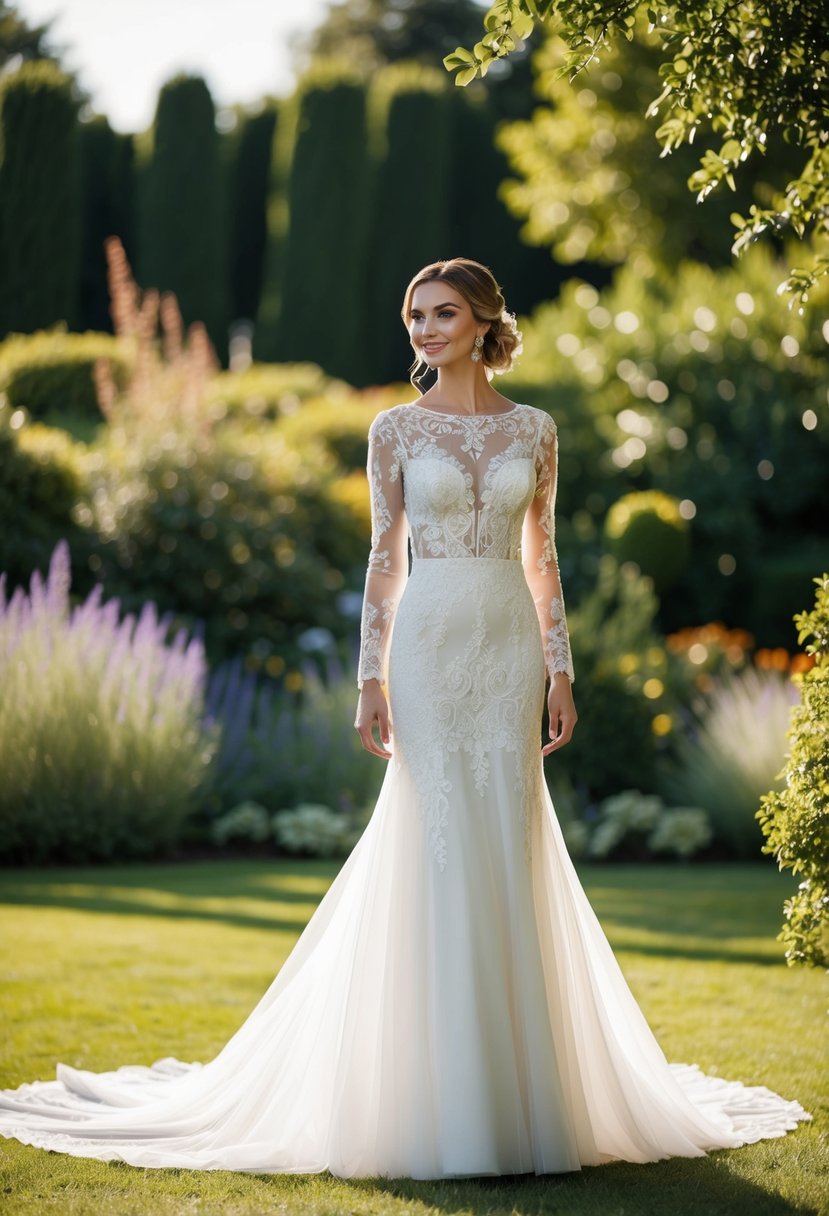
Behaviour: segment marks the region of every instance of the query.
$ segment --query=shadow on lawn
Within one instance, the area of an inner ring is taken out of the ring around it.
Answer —
[[[597,1216],[597,1212],[607,1216],[735,1216],[749,1212],[753,1216],[818,1216],[819,1209],[809,1205],[795,1204],[729,1172],[727,1160],[732,1150],[704,1158],[690,1159],[677,1158],[644,1166],[627,1163],[613,1163],[568,1174],[532,1175],[433,1182],[402,1179],[353,1180],[349,1185],[357,1196],[387,1195],[398,1200],[419,1201],[440,1213],[470,1212],[476,1216]]]
[[[195,920],[299,934],[343,863],[276,859],[265,861],[207,861],[176,864],[145,864],[0,872],[0,904],[58,908],[121,915]],[[764,867],[726,866],[692,868],[640,867],[588,867],[582,875],[591,902],[615,949],[644,955],[779,966],[783,961],[772,952],[751,949],[739,938],[776,937],[783,894],[776,872],[769,874]],[[284,905],[297,905],[297,916],[285,915]],[[245,901],[259,907],[240,908]]]

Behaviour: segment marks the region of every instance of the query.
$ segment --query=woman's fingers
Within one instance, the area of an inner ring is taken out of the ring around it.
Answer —
[[[365,750],[386,760],[390,758],[390,753],[376,741],[374,734],[374,726],[376,721],[378,723],[381,742],[388,745],[390,737],[389,725],[387,715],[383,720],[379,715],[366,724],[359,722],[355,723],[362,745]]]
[[[542,756],[546,756],[555,750],[559,750],[571,740],[578,716],[565,710],[560,712],[553,707],[550,711],[550,742],[542,747]]]

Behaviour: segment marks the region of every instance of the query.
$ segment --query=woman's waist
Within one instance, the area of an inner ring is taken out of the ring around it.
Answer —
[[[527,583],[521,558],[509,558],[482,556],[458,557],[413,557],[408,582],[423,585],[480,586],[489,582]]]
[[[424,556],[412,555],[412,569],[418,566],[429,568],[441,566],[458,569],[465,569],[477,566],[483,567],[497,565],[513,567],[523,571],[522,557],[508,557],[470,554],[465,556]]]

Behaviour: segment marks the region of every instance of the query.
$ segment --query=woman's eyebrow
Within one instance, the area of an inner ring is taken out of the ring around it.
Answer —
[[[447,308],[455,308],[459,307],[450,301],[434,306],[434,310],[441,310]],[[412,308],[411,311],[412,314],[417,313],[423,311],[418,308]]]

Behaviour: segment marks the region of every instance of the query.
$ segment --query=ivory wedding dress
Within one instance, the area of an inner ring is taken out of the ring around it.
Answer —
[[[229,1043],[207,1064],[170,1059],[98,1074],[58,1064],[56,1078],[0,1094],[0,1133],[73,1155],[158,1167],[425,1178],[569,1171],[614,1160],[648,1162],[781,1136],[810,1114],[771,1091],[705,1075],[694,1065],[668,1064],[632,995],[570,862],[545,783],[540,755],[545,669],[573,676],[553,530],[557,459],[556,426],[546,414],[523,404],[495,415],[454,415],[407,403],[379,414],[369,431],[373,534],[364,605],[360,678],[388,677],[394,751],[370,822],[268,991]]]

